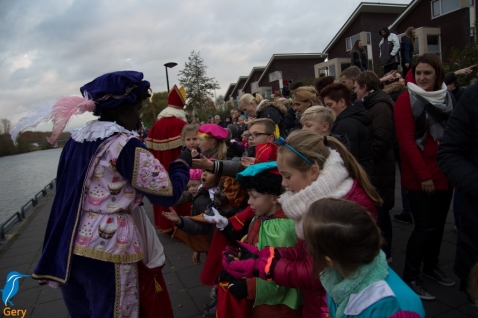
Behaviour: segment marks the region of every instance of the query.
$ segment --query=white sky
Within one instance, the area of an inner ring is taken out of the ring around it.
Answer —
[[[321,0],[269,1],[250,1],[206,0],[200,1],[114,0],[2,0],[0,6],[0,118],[8,118],[14,123],[37,105],[54,102],[57,97],[64,95],[79,95],[79,88],[96,77],[108,72],[122,70],[133,70],[143,72],[145,79],[150,81],[153,91],[166,91],[166,81],[164,63],[175,62],[179,65],[168,70],[170,86],[177,83],[178,71],[182,69],[192,50],[199,51],[208,68],[207,76],[216,78],[222,88],[216,91],[217,96],[224,94],[230,83],[235,82],[239,76],[249,75],[253,66],[265,66],[273,53],[319,53],[324,49],[359,4],[360,0],[325,1]],[[91,115],[86,114],[72,119],[66,130],[80,126],[92,119]],[[382,3],[410,3],[410,0],[381,0]],[[49,130],[49,126],[41,125],[38,129]]]

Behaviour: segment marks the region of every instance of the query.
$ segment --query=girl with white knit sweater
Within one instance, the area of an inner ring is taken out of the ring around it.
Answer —
[[[291,134],[286,140],[286,144],[279,148],[277,160],[278,169],[282,176],[282,185],[288,190],[279,199],[285,214],[294,221],[298,242],[294,247],[282,247],[273,249],[273,256],[270,248],[265,248],[258,252],[256,256],[249,259],[232,260],[226,256],[222,259],[225,269],[241,277],[259,277],[274,281],[277,285],[301,289],[304,303],[302,317],[327,317],[327,305],[324,290],[318,276],[314,274],[313,262],[304,239],[303,224],[303,217],[313,202],[323,198],[342,198],[357,202],[362,206],[376,219],[376,211],[382,202],[361,166],[339,141],[332,137],[321,136],[309,131],[298,131]],[[249,251],[254,253],[255,248],[251,247]],[[241,253],[247,255],[251,253]]]

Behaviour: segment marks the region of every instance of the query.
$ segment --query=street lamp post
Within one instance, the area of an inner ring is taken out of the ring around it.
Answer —
[[[168,68],[172,68],[178,65],[176,64],[178,63],[173,62],[169,62],[165,64],[164,64],[166,72],[167,86],[167,90],[169,94],[170,89],[169,88],[168,69]]]

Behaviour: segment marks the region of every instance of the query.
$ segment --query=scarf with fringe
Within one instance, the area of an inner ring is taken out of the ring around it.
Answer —
[[[435,141],[440,142],[443,136],[444,131],[446,127],[447,121],[453,109],[453,101],[450,94],[447,90],[445,84],[442,85],[442,89],[435,91],[425,91],[414,83],[408,82],[407,86],[409,90],[411,107],[415,122],[415,141],[418,147],[423,151],[427,133],[427,127],[429,130],[431,135]]]

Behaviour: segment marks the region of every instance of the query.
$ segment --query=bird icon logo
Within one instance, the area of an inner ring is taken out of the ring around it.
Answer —
[[[19,280],[20,278],[29,277],[30,275],[25,274],[21,274],[15,271],[11,271],[7,276],[6,282],[4,287],[3,290],[0,290],[2,293],[2,301],[6,307],[8,302],[12,307],[14,305],[11,301],[11,299],[17,294],[19,287]]]

